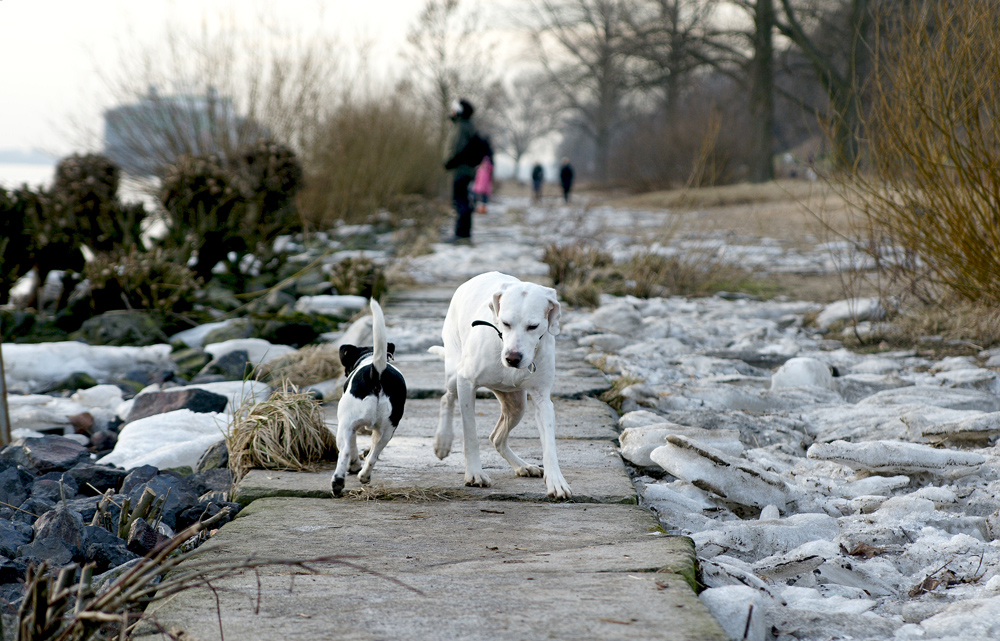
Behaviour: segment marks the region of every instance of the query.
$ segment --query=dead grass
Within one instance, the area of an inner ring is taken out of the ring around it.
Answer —
[[[459,490],[446,490],[416,487],[398,488],[390,488],[380,484],[373,485],[369,484],[350,490],[345,493],[348,498],[367,502],[374,501],[424,502],[437,501],[465,500],[469,498],[468,492]]]
[[[329,343],[300,348],[295,352],[268,362],[258,367],[257,378],[272,383],[284,381],[293,386],[302,387],[337,378],[344,372],[339,356],[339,350]]]
[[[626,375],[615,378],[612,382],[611,388],[607,390],[600,395],[599,400],[603,401],[613,408],[621,416],[623,404],[626,398],[621,394],[623,390],[631,385],[643,383],[644,379],[638,377]]]
[[[845,346],[866,349],[888,350],[916,348],[929,355],[940,356],[956,354],[973,355],[984,349],[1000,346],[1000,309],[978,303],[956,300],[946,305],[927,305],[905,308],[888,322],[876,324],[874,333],[860,338],[851,334],[844,340]]]
[[[336,453],[335,437],[325,425],[322,407],[311,394],[300,393],[296,387],[287,383],[275,390],[267,401],[246,404],[235,413],[229,434],[226,439],[230,455],[230,467],[236,483],[252,468],[306,471],[314,469],[316,464]]]

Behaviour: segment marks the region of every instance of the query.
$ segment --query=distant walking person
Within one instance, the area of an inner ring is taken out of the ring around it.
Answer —
[[[544,179],[544,170],[541,164],[535,164],[532,170],[531,176],[533,192],[533,198],[535,202],[540,201],[542,196],[542,186]]]
[[[445,169],[453,171],[453,203],[457,216],[454,236],[448,242],[459,244],[471,244],[472,218],[472,205],[469,198],[469,188],[475,174],[475,169],[483,157],[483,152],[476,149],[482,139],[477,134],[471,118],[475,108],[470,103],[463,99],[452,104],[450,118],[455,125],[449,149],[450,154],[445,163]]]
[[[473,194],[477,213],[486,213],[486,207],[492,193],[493,171],[493,166],[492,159],[493,155],[492,148],[491,147],[477,168],[473,185]]]
[[[564,201],[568,203],[574,177],[574,172],[568,157],[563,157],[561,163],[560,176],[560,180],[563,191]]]

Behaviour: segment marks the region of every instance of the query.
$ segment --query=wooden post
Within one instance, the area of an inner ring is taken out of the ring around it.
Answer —
[[[7,445],[11,440],[11,433],[6,390],[5,373],[2,354],[2,341],[0,341],[0,445]]]

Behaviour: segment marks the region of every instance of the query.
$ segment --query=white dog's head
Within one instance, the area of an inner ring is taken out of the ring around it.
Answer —
[[[502,285],[493,295],[490,307],[497,319],[502,336],[503,344],[501,355],[501,365],[521,370],[530,367],[545,335],[558,335],[561,309],[554,289],[530,283],[516,283]]]

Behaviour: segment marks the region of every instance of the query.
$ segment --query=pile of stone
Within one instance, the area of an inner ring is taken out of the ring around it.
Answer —
[[[803,320],[819,315],[825,324],[842,311],[864,309],[869,319],[879,314],[869,300],[822,308],[812,303],[710,299],[607,299],[595,312],[564,315],[563,332],[592,363],[633,383],[622,390],[621,453],[634,467],[641,500],[657,512],[665,529],[694,538],[706,589],[700,596],[735,639],[888,639],[999,638],[1000,630],[1000,350],[950,358],[928,358],[915,351],[856,354]]]

